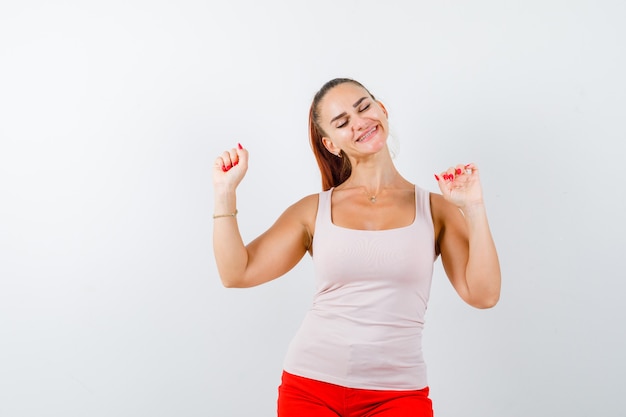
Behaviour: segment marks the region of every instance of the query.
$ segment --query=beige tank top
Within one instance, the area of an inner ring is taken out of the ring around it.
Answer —
[[[332,224],[331,201],[332,189],[319,194],[319,203],[313,243],[313,258],[316,282],[316,293],[311,307],[290,345],[284,364],[284,370],[292,374],[352,388],[391,390],[407,390],[422,389],[428,385],[425,365],[422,353],[421,338],[436,256],[429,192],[416,186],[416,214],[413,223],[405,227],[375,231],[348,229]]]

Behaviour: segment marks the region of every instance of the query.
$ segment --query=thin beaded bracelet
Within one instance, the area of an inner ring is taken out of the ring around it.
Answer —
[[[213,215],[213,219],[227,217],[236,217],[237,213],[238,215],[238,211],[237,208],[234,212],[226,214],[215,214]]]

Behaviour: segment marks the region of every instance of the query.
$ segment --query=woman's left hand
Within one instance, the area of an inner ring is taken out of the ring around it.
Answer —
[[[478,169],[474,163],[468,164],[460,164],[455,167],[451,167],[446,171],[442,172],[435,176],[444,199],[452,203],[461,209],[470,206],[483,203],[482,190],[480,182]]]

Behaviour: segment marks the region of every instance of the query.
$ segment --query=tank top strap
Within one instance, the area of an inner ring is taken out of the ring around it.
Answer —
[[[331,198],[332,188],[330,189],[319,193],[318,202],[318,209],[315,226],[316,234],[320,231],[327,228],[331,225]]]
[[[416,219],[420,218],[428,220],[432,219],[431,213],[430,202],[430,192],[427,190],[421,188],[416,185],[415,187]]]

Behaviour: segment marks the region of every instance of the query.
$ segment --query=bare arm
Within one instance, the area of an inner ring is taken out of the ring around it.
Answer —
[[[442,258],[442,264],[454,288],[464,301],[477,308],[489,308],[494,306],[499,299],[501,286],[501,274],[497,252],[490,230],[481,191],[477,168],[470,164],[471,171],[466,172],[463,166],[452,168],[442,175],[438,180],[443,196],[433,195],[432,204],[438,230],[437,242]]]
[[[246,246],[243,241],[239,229],[236,215],[228,215],[236,212],[236,188],[247,171],[248,155],[246,149],[232,149],[216,159],[213,171],[215,213],[213,233],[213,248],[219,275],[224,286],[242,288],[256,286],[281,276],[295,266],[307,251],[309,244],[309,225],[307,221],[311,215],[310,210],[315,208],[312,195],[289,207],[267,231]]]

